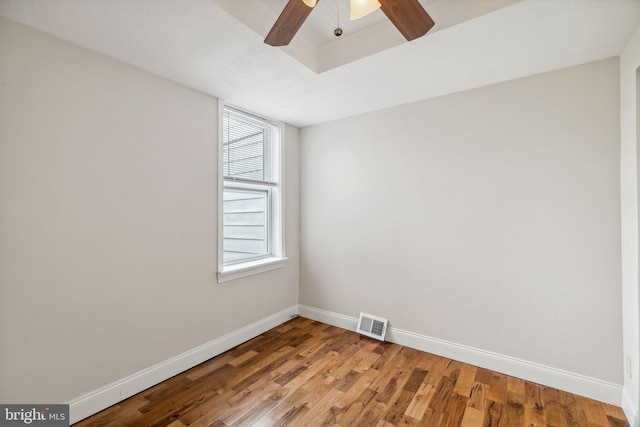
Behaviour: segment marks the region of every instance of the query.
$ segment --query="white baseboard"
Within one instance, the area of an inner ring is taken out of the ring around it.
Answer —
[[[622,394],[622,402],[621,406],[627,418],[631,427],[639,427],[638,413],[638,409],[632,398],[629,395],[626,389],[623,389]]]
[[[78,398],[69,403],[70,407],[70,424],[75,423],[174,376],[257,336],[287,321],[298,312],[297,306],[293,306],[212,341],[136,373]]]
[[[622,405],[622,385],[613,383],[571,372],[500,354],[422,335],[396,328],[388,327],[386,339],[392,342],[416,349],[512,376],[618,406]],[[359,319],[303,305],[299,305],[298,311],[300,316],[305,317],[341,328],[355,331]]]
[[[334,326],[344,329],[355,331],[357,327],[358,320],[357,318],[344,315],[308,306],[304,305],[298,305],[298,312],[299,316],[307,318]]]

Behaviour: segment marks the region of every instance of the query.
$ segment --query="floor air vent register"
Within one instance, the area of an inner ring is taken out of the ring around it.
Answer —
[[[369,337],[382,341],[384,341],[386,333],[388,323],[387,319],[382,318],[364,313],[361,312],[358,323],[356,332]]]

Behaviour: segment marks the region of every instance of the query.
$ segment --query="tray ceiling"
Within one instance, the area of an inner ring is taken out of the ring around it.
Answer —
[[[313,11],[311,21],[297,41],[311,46],[295,54],[263,44],[263,39],[286,0],[262,0],[272,11],[240,19],[218,0],[1,0],[0,15],[35,28],[59,38],[211,95],[258,114],[302,127],[571,66],[617,56],[640,23],[640,0],[521,0],[505,6],[508,0],[425,0],[424,5],[439,26],[421,38],[364,54],[357,49],[341,53],[338,45],[328,40],[323,28],[330,23],[329,35],[335,24],[330,20],[332,0],[320,0],[329,9]],[[371,35],[388,23],[373,15],[362,29],[344,28],[355,39],[373,39]],[[318,52],[327,50],[332,61],[342,56],[341,65],[323,64]],[[250,7],[252,0],[223,0]],[[494,11],[475,12],[476,7],[495,7]],[[453,6],[449,14],[437,10]]]
[[[289,46],[282,48],[283,51],[316,73],[320,73],[400,45],[407,42],[380,9],[356,21],[349,21],[349,0],[323,0],[318,3]],[[495,11],[515,3],[521,0],[421,0],[420,2],[434,20],[436,24],[425,37],[436,32]],[[212,0],[217,4],[264,39],[289,0]],[[335,37],[334,30],[338,24],[338,8],[340,12],[339,26],[343,31],[343,36]]]

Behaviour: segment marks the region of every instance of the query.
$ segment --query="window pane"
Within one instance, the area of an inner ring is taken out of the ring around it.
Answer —
[[[223,261],[227,263],[265,256],[269,253],[267,240],[268,224],[267,212],[268,200],[268,191],[224,188],[223,197]]]
[[[225,177],[247,179],[264,182],[272,181],[271,172],[271,140],[272,126],[269,124],[235,111],[226,109],[223,118],[223,173]]]

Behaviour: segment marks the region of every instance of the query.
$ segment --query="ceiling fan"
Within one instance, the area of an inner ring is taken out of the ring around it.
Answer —
[[[418,0],[351,0],[351,20],[355,19],[375,10],[380,7],[387,17],[408,41],[415,39],[424,35],[433,27],[434,22],[421,5]],[[288,45],[316,5],[318,0],[289,0],[283,11],[266,37],[264,42],[272,46],[283,46]]]

